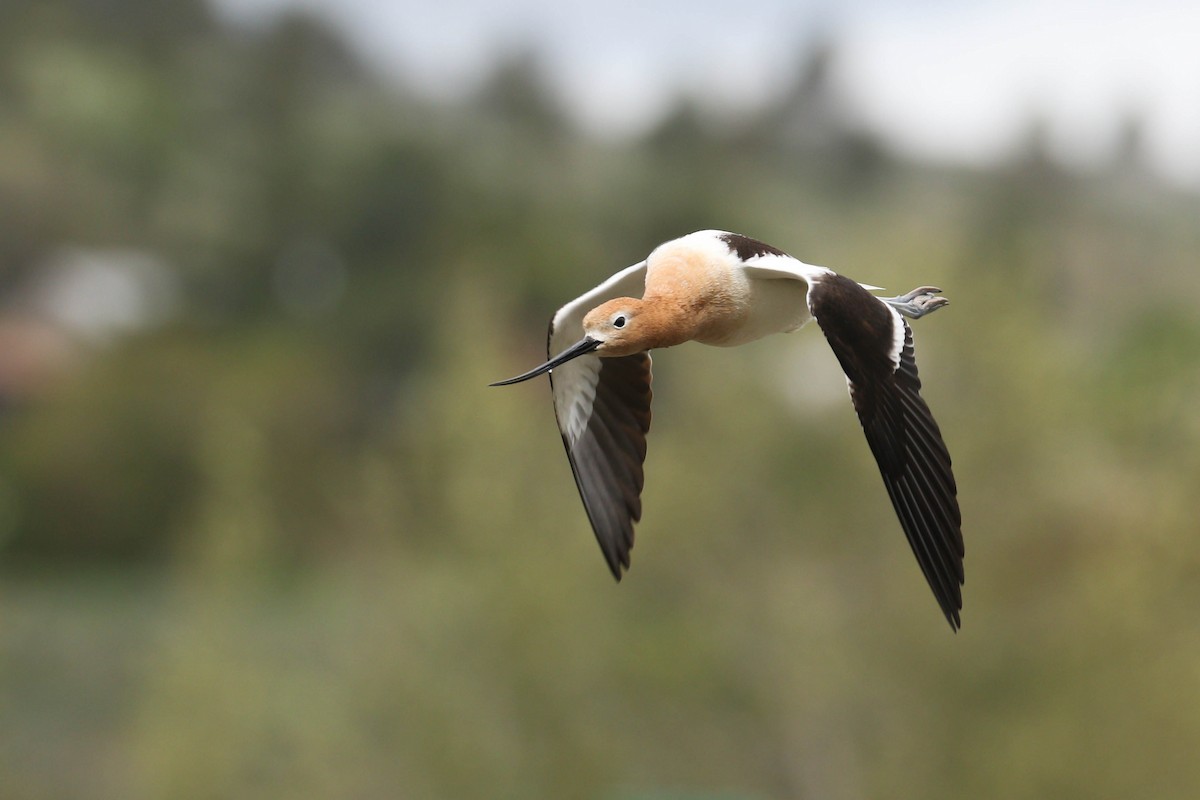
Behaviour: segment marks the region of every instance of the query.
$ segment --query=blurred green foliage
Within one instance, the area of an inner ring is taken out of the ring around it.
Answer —
[[[0,791],[5,798],[412,797],[770,798],[1192,798],[1200,787],[1200,549],[1195,540],[1200,471],[1199,199],[1158,185],[1125,153],[1107,174],[1075,175],[1047,158],[1037,136],[1002,169],[966,170],[907,163],[846,121],[827,78],[833,47],[818,45],[775,105],[732,121],[685,101],[645,138],[614,144],[578,132],[545,89],[535,56],[512,55],[464,102],[440,102],[378,78],[320,21],[288,14],[254,31],[229,27],[200,2],[10,0],[0,6],[0,290],[5,296],[0,369]],[[964,630],[951,637],[907,550],[823,339],[811,330],[730,352],[690,346],[660,354],[645,506],[632,573],[615,587],[586,526],[541,383],[498,391],[485,384],[538,363],[552,310],[665,239],[707,226],[742,231],[897,292],[925,282],[943,286],[954,305],[915,327],[926,392],[956,459],[967,544]],[[100,337],[67,326],[45,283],[65,251],[149,256],[171,288],[152,323]],[[59,334],[59,349],[32,345]]]

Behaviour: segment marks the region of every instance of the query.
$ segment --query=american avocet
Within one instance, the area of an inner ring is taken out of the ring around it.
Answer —
[[[960,514],[950,456],[928,406],[921,397],[910,328],[903,317],[919,318],[948,303],[935,287],[922,287],[895,298],[879,298],[868,292],[879,287],[863,286],[826,268],[808,265],[769,245],[738,234],[712,230],[697,232],[660,245],[642,262],[625,269],[559,309],[550,322],[547,363],[493,386],[518,383],[550,371],[555,413],[578,490],[607,563],[617,581],[630,563],[634,522],[640,520],[643,471],[652,392],[650,350],[694,341],[717,346],[737,346],[774,333],[791,332],[816,318],[847,378],[851,399],[908,542],[942,610],[954,630],[960,626],[963,545]]]

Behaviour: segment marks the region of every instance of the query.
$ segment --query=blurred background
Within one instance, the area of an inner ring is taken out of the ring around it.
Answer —
[[[633,7],[549,3],[232,0],[5,0],[0,6],[0,796],[7,798],[916,798],[1193,798],[1200,792],[1200,412],[1200,57],[1200,14],[1177,3],[920,3],[646,2]],[[645,505],[631,574],[615,586],[595,544],[564,459],[544,380],[502,390],[485,385],[539,364],[552,311],[664,240],[710,226],[742,232],[895,292],[936,283],[953,305],[914,326],[925,391],[956,461],[967,546],[964,629],[949,632],[903,538],[825,342],[815,328],[730,351],[689,345],[658,357]]]

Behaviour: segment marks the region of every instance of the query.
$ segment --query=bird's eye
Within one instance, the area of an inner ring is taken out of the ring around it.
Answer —
[[[612,323],[613,327],[618,328],[623,328],[626,323],[626,317],[623,315],[618,315],[613,319]]]

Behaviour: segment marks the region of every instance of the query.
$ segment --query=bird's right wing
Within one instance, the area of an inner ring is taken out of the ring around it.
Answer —
[[[624,568],[628,568],[634,540],[633,524],[641,517],[640,495],[644,481],[643,464],[646,453],[646,439],[651,417],[651,359],[648,352],[604,359],[593,353],[578,357],[552,370],[550,375],[556,418],[580,496],[608,566],[618,581]],[[608,300],[624,296],[640,297],[644,290],[646,265],[644,261],[625,269],[560,309],[551,321],[548,336],[548,357],[553,357],[584,337],[582,320],[588,311]]]

